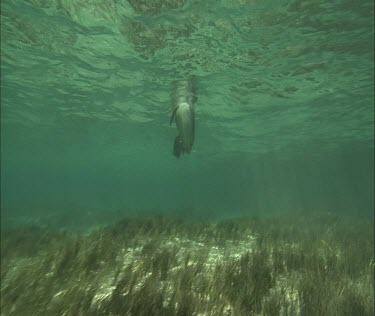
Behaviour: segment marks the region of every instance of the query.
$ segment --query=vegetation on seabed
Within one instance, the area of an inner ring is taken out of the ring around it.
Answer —
[[[241,315],[374,315],[374,245],[372,221],[329,214],[265,218],[244,218],[215,221],[197,221],[163,216],[126,218],[120,221],[85,235],[76,232],[58,231],[35,226],[1,230],[1,310],[4,315]]]

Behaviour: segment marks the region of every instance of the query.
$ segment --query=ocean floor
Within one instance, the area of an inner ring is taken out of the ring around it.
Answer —
[[[50,315],[219,315],[374,315],[374,247],[373,222],[369,220],[326,214],[316,214],[311,216],[295,215],[266,218],[241,218],[216,221],[212,220],[191,220],[163,216],[129,217],[87,233],[47,228],[35,225],[9,229],[3,228],[1,234],[1,315]]]

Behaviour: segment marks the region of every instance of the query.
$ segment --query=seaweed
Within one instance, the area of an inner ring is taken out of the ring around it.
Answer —
[[[207,220],[197,220],[161,216],[129,217],[110,225],[85,234],[56,231],[41,227],[25,227],[2,234],[1,253],[1,308],[4,314],[24,315],[174,315],[212,314],[221,315],[372,315],[374,311],[373,305],[374,281],[373,228],[368,221],[320,214],[308,217],[244,218],[219,221]]]

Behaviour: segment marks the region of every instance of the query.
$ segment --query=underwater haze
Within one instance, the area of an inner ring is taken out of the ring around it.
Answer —
[[[1,5],[1,156],[0,309],[3,316],[104,316],[330,316],[373,316],[374,310],[374,0],[200,0],[2,0]]]
[[[30,1],[6,0],[1,2],[1,207],[3,223],[45,218],[55,214],[82,215],[84,222],[99,222],[110,212],[162,212],[166,210],[191,216],[204,214],[222,217],[241,215],[263,215],[287,212],[329,212],[373,217],[374,201],[374,41],[374,4],[372,0],[303,1],[223,0],[219,1],[175,0],[82,0]],[[175,124],[170,125],[173,82],[194,77],[196,82],[195,142],[191,153],[177,158],[173,156],[173,143],[177,132]]]

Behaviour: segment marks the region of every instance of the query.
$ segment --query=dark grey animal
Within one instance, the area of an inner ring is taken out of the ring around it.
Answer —
[[[175,120],[178,131],[178,134],[175,139],[173,153],[178,159],[182,153],[190,153],[194,143],[195,131],[195,104],[197,100],[195,88],[194,79],[187,79],[189,80],[176,81],[173,90],[173,98],[172,113],[170,121],[170,125]]]

